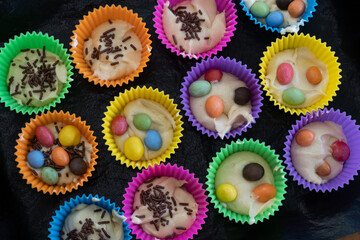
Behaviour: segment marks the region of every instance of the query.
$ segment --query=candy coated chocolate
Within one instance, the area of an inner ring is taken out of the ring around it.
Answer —
[[[57,183],[59,178],[58,173],[54,168],[48,167],[43,167],[41,171],[41,177],[44,182],[49,185],[53,185]]]
[[[302,104],[305,100],[305,96],[303,92],[300,90],[296,88],[289,88],[285,90],[282,95],[282,100],[286,103],[290,105],[294,106]]]
[[[342,141],[335,141],[335,142],[331,144],[332,154],[333,157],[338,161],[343,162],[345,161],[349,158],[350,154],[350,149],[346,143]]]
[[[196,97],[201,97],[206,95],[211,91],[212,87],[210,83],[208,81],[204,80],[196,80],[198,81],[194,81],[189,87],[189,92],[191,96]]]
[[[209,82],[217,82],[221,81],[221,79],[223,75],[222,71],[221,71],[217,69],[212,69],[208,70],[205,74],[205,80]]]
[[[316,168],[316,172],[319,176],[323,177],[328,176],[331,172],[331,167],[328,162],[324,161],[323,163]]]
[[[144,147],[142,142],[141,139],[135,136],[134,136],[127,139],[124,144],[124,153],[127,158],[131,160],[136,161],[141,159],[144,153]]]
[[[279,9],[283,10],[287,10],[289,5],[293,0],[276,0],[276,3]]]
[[[258,202],[265,203],[269,200],[275,197],[277,191],[274,185],[266,183],[261,185],[260,185],[253,190],[253,193],[255,197],[256,197]]]
[[[307,71],[306,76],[307,79],[310,83],[315,85],[320,83],[322,80],[322,76],[321,72],[318,67],[314,66],[310,66]]]
[[[237,88],[234,93],[234,102],[239,105],[244,105],[248,103],[250,101],[251,97],[251,93],[249,89],[245,87],[239,87],[241,88]]]
[[[223,112],[223,108],[224,108],[223,102],[221,98],[217,96],[211,96],[206,100],[205,107],[206,111],[208,115],[212,118],[216,118],[220,116]]]
[[[75,146],[79,144],[81,139],[81,134],[78,128],[72,125],[67,125],[61,129],[58,136],[60,144],[61,143],[62,146],[68,147],[71,146]]]
[[[307,129],[303,129],[299,131],[298,131],[295,138],[296,142],[301,146],[307,146],[311,145],[315,138],[315,133],[312,131]]]
[[[230,202],[235,200],[237,196],[237,192],[234,186],[230,184],[221,184],[216,190],[216,195],[218,199],[222,202]]]
[[[152,119],[147,114],[143,113],[138,113],[140,114],[136,114],[133,119],[133,123],[136,128],[140,130],[147,130],[151,127],[152,121]]]
[[[250,11],[255,17],[262,18],[266,17],[269,14],[270,10],[268,5],[264,2],[257,1],[251,6]]]
[[[118,136],[120,136],[124,134],[127,130],[128,126],[126,119],[124,116],[118,116],[114,118],[111,124],[111,129],[114,134]]]
[[[293,77],[294,72],[292,67],[291,64],[287,63],[282,63],[278,66],[277,70],[277,74],[276,74],[278,82],[282,85],[285,85],[290,83]]]
[[[264,169],[260,164],[256,163],[250,163],[246,165],[243,170],[243,176],[246,180],[251,181],[257,181],[261,179],[264,175]]]
[[[38,126],[36,129],[36,137],[38,141],[41,145],[45,147],[49,147],[53,146],[54,142],[54,137],[50,131],[44,126]]]
[[[283,14],[279,11],[274,11],[267,15],[266,20],[267,25],[272,27],[276,27],[280,26],[283,22],[284,18]]]
[[[78,175],[83,175],[87,170],[87,165],[85,161],[81,158],[75,158],[71,160],[69,165],[70,171],[74,174],[80,176]]]
[[[56,147],[52,150],[51,155],[52,159],[56,165],[62,166],[66,166],[68,165],[70,160],[69,155],[62,147],[58,146],[59,147]]]
[[[155,130],[152,129],[148,131],[144,140],[145,145],[151,150],[156,151],[160,149],[162,145],[162,139],[159,133]]]
[[[45,158],[42,152],[37,150],[34,150],[29,153],[28,153],[27,157],[27,161],[29,165],[33,168],[37,168],[36,169],[40,168],[44,165],[45,159]]]
[[[304,12],[305,10],[305,3],[301,0],[295,0],[291,2],[288,7],[288,11],[291,17],[296,18],[300,17]]]

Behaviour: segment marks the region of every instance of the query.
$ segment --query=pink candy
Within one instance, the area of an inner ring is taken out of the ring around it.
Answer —
[[[282,85],[286,85],[286,84],[290,83],[293,77],[293,73],[294,74],[292,66],[288,63],[283,63],[279,65],[277,69],[277,78],[278,82]]]
[[[50,131],[44,126],[39,126],[36,128],[36,132],[35,134],[37,139],[39,143],[45,147],[49,147],[53,146],[54,142],[54,137]]]
[[[338,161],[343,162],[347,160],[349,158],[350,154],[350,150],[348,146],[345,142],[339,141],[335,141],[335,142],[331,144],[332,154],[333,157]]]
[[[114,118],[111,124],[111,129],[114,134],[118,136],[120,136],[124,134],[127,130],[128,126],[126,119],[124,116],[116,116],[118,117]]]

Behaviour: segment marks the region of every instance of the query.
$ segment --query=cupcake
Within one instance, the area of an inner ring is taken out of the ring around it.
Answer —
[[[234,137],[247,130],[259,115],[260,111],[262,97],[261,96],[260,86],[255,77],[247,67],[234,59],[220,57],[206,60],[199,63],[189,71],[182,85],[181,93],[182,103],[184,106],[185,114],[196,128],[204,134],[209,136],[224,138]]]
[[[262,28],[264,28],[273,32],[278,32],[282,34],[286,34],[288,32],[298,32],[300,27],[304,25],[304,23],[309,21],[317,5],[316,0],[241,0],[240,4],[243,8],[243,11],[245,11],[247,16],[258,25]]]
[[[157,89],[143,87],[143,88],[138,87],[135,89],[131,88],[130,91],[127,90],[114,99],[110,104],[103,120],[103,131],[107,146],[115,157],[128,167],[137,168],[152,166],[166,160],[173,153],[178,146],[183,128],[181,118],[177,107],[169,97]]]
[[[217,153],[209,167],[207,178],[207,189],[211,202],[215,204],[215,208],[226,217],[237,222],[252,224],[268,219],[282,204],[281,202],[284,198],[286,183],[284,168],[274,151],[264,144],[258,141],[248,140],[244,139],[227,145]]]
[[[129,81],[133,81],[135,77],[139,76],[149,59],[151,49],[148,31],[141,19],[131,10],[114,5],[110,6],[106,5],[105,7],[101,7],[93,11],[86,15],[73,32],[71,47],[72,56],[74,60],[75,66],[88,80],[102,86],[114,86],[125,84]]]
[[[28,32],[24,35],[16,36],[12,39],[1,49],[0,58],[2,62],[2,66],[0,82],[4,83],[0,87],[0,101],[5,103],[10,109],[23,114],[27,113],[29,114],[41,112],[48,110],[53,107],[63,99],[68,91],[73,73],[71,72],[72,68],[67,51],[59,41],[45,34],[33,32]]]
[[[192,239],[195,234],[200,230],[206,216],[207,208],[206,196],[204,195],[205,191],[202,187],[197,178],[187,170],[169,164],[165,165],[161,164],[150,167],[137,175],[129,185],[124,196],[124,214],[126,217],[133,234],[138,238],[146,240],[155,239]]]
[[[73,198],[61,205],[59,210],[57,210],[52,218],[52,222],[50,222],[49,235],[48,237],[53,240],[68,239],[81,239],[84,235],[88,238],[101,239],[128,240],[132,238],[130,235],[130,231],[124,217],[122,212],[120,212],[120,208],[103,197],[99,198],[98,195],[93,196],[84,194],[84,195]]]
[[[228,0],[224,1],[214,0],[192,0],[188,1],[160,0],[155,8],[154,19],[156,31],[163,44],[173,52],[184,57],[195,58],[195,59],[202,58],[215,54],[223,49],[229,41],[235,29],[237,15],[235,15],[236,11],[232,2]]]
[[[311,112],[304,116],[293,125],[286,138],[285,147],[285,162],[290,173],[299,184],[306,188],[313,190],[322,192],[336,190],[340,187],[341,188],[356,176],[360,167],[357,146],[357,139],[360,135],[359,128],[351,118],[338,110],[330,109],[325,109]]]
[[[339,64],[334,54],[326,44],[308,35],[299,34],[301,35],[294,34],[280,39],[272,43],[270,48],[265,52],[260,65],[260,72],[263,86],[267,96],[281,109],[292,114],[304,114],[325,106],[330,102],[335,95],[340,83],[339,79],[341,78]]]
[[[68,113],[54,111],[46,113],[31,120],[21,132],[17,141],[16,152],[16,159],[20,172],[27,181],[34,188],[44,193],[55,194],[69,192],[83,185],[91,174],[96,164],[97,153],[95,138],[86,123],[80,119]]]

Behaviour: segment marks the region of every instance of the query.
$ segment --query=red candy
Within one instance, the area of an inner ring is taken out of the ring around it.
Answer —
[[[39,126],[36,128],[36,132],[35,134],[37,139],[39,143],[45,147],[49,147],[53,146],[54,142],[54,137],[50,131],[44,126]]]
[[[221,79],[223,74],[220,70],[216,69],[212,69],[208,70],[205,74],[205,80],[206,80],[211,83],[212,82],[219,82]]]
[[[292,66],[288,63],[283,63],[279,65],[277,69],[277,78],[278,82],[282,85],[286,85],[286,84],[290,83],[293,77],[293,70]]]
[[[127,130],[128,126],[126,119],[124,116],[116,116],[118,117],[114,118],[111,124],[111,129],[114,134],[118,136],[120,136],[124,134]]]
[[[347,160],[349,158],[350,154],[350,150],[348,146],[345,142],[339,141],[335,141],[335,142],[331,144],[332,154],[333,158],[337,160],[338,161],[343,162]]]

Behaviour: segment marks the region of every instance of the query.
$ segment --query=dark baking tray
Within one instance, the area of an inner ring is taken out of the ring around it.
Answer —
[[[107,4],[120,4],[134,10],[144,19],[151,34],[152,46],[152,54],[149,62],[143,73],[131,83],[122,87],[108,88],[97,86],[83,79],[76,69],[70,92],[62,102],[56,106],[56,110],[70,111],[88,122],[97,138],[99,153],[98,165],[92,177],[79,190],[59,196],[44,195],[31,188],[22,178],[17,169],[14,156],[16,140],[21,129],[33,116],[17,114],[0,103],[0,183],[1,187],[0,208],[0,239],[47,239],[49,223],[54,212],[65,201],[77,195],[93,193],[109,198],[121,207],[125,188],[138,171],[127,168],[114,159],[106,148],[101,127],[103,115],[109,102],[122,91],[138,85],[158,88],[169,94],[180,107],[180,89],[183,78],[196,61],[178,57],[163,46],[155,34],[152,18],[156,1],[144,0],[105,1],[69,0],[65,1],[55,0],[8,0],[0,2],[0,47],[15,35],[29,31],[41,31],[54,36],[68,47],[72,33],[81,18],[94,8]],[[250,226],[246,224],[235,223],[224,218],[210,204],[206,223],[195,239],[335,239],[360,230],[360,176],[348,185],[331,193],[314,193],[300,187],[289,177],[284,204],[276,214],[263,222]],[[342,74],[342,83],[335,99],[329,106],[340,109],[350,115],[360,123],[360,87],[359,54],[360,32],[356,26],[356,1],[328,0],[320,0],[313,18],[301,28],[301,32],[308,33],[322,39],[335,51],[341,63]],[[246,63],[258,77],[260,59],[267,46],[281,35],[266,31],[253,24],[240,8],[238,0],[232,0],[236,5],[238,20],[237,29],[229,44],[218,56],[228,56]],[[232,140],[216,140],[200,134],[183,116],[184,136],[179,148],[168,162],[184,166],[204,183],[208,165],[216,151]],[[263,93],[264,100],[261,114],[255,125],[240,137],[258,139],[272,146],[280,155],[284,154],[283,149],[285,138],[288,130],[298,117],[280,111]]]

